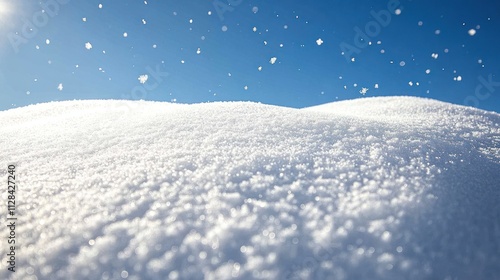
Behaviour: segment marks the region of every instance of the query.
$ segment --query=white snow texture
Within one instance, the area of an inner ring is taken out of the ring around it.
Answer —
[[[46,103],[0,112],[2,178],[7,178],[7,164],[16,164],[18,176],[16,246],[16,273],[7,270],[7,238],[2,238],[0,250],[0,279],[392,279],[500,279],[500,114],[426,99],[407,97],[380,97],[338,102],[304,109],[296,109],[243,102],[213,103],[188,105],[139,101],[73,101]],[[0,214],[4,224],[7,210],[5,205]],[[1,199],[7,200],[6,187]],[[8,235],[5,225],[1,235]]]

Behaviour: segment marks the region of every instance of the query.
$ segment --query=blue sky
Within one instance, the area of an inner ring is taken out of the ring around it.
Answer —
[[[281,1],[219,0],[213,1],[133,0],[91,0],[87,1],[67,0],[0,0],[0,110],[56,100],[91,99],[138,99],[192,103],[212,101],[252,101],[299,108],[341,100],[378,96],[406,95],[428,97],[448,102],[500,112],[500,36],[500,3],[496,1],[432,1],[428,0],[352,1]]]

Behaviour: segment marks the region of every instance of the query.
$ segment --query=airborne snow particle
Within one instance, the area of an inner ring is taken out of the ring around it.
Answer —
[[[277,57],[272,57],[269,62],[272,64],[275,64],[277,60]]]
[[[201,48],[198,48],[196,52],[197,54],[201,54]]]
[[[374,88],[377,89],[379,88],[379,84],[378,83],[374,85]]]
[[[423,25],[423,21],[419,21],[418,24],[418,26],[422,26]]]
[[[147,24],[146,20],[144,19],[142,19],[142,22],[144,25]]]
[[[49,39],[45,39],[47,40],[45,41],[48,46],[50,44],[50,40]]]
[[[92,44],[90,42],[86,42],[88,43],[85,43],[85,48],[88,50],[92,49]]]
[[[439,35],[441,32],[441,30],[437,29],[439,30],[435,30],[435,35]]]
[[[212,13],[211,11],[208,11],[208,14],[209,16],[213,14]]]
[[[252,11],[255,15],[258,11],[260,9],[256,6],[255,5],[252,9]]]
[[[60,83],[57,88],[60,92],[61,91],[63,90],[63,85],[64,84]]]
[[[474,36],[476,34],[476,30],[474,29],[470,29],[468,32],[468,33],[470,36]]]
[[[252,31],[253,29],[253,32],[256,32],[257,31],[257,27],[253,27]]]
[[[395,15],[400,15],[402,11],[401,9],[397,9],[394,11]]]
[[[225,32],[229,29],[228,28],[225,24],[224,27],[223,25],[221,29],[224,33]]]
[[[431,57],[435,59],[437,59],[439,55],[436,53],[432,53]]]
[[[429,69],[428,68],[425,72],[426,74],[430,74],[431,70]]]
[[[147,74],[143,75],[140,75],[138,78],[138,79],[141,84],[145,84],[147,82],[148,78],[149,78]]]
[[[126,37],[124,38],[128,37],[128,33],[126,32],[124,32],[123,35],[123,37]]]
[[[368,91],[370,89],[363,87],[359,92],[361,93],[359,94],[365,95]]]
[[[248,86],[244,86],[244,90],[248,90]]]
[[[406,65],[405,61],[402,61],[398,64],[402,67],[404,67]]]
[[[263,67],[261,66],[259,66],[258,69],[258,71],[262,71]]]
[[[83,20],[81,21],[86,22],[87,20],[87,18],[85,17],[81,19]]]
[[[193,19],[190,19],[189,22],[191,25],[193,23]]]
[[[320,38],[316,40],[317,45],[320,46],[325,42]]]
[[[100,3],[98,6],[99,9],[102,9],[103,7],[102,3],[101,5]]]

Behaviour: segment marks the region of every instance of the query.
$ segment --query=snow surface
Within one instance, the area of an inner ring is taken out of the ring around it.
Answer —
[[[17,273],[6,270],[7,243],[5,237],[0,244],[0,279],[228,279],[234,277],[244,279],[498,279],[500,270],[500,114],[424,99],[404,97],[387,97],[338,102],[305,109],[295,109],[243,102],[186,105],[143,101],[74,101],[47,103],[0,112],[2,177],[6,178],[6,164],[17,163],[18,183]],[[1,218],[5,222],[6,209],[2,209]]]

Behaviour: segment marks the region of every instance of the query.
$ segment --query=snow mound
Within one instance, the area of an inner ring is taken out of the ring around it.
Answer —
[[[296,109],[241,102],[186,105],[139,101],[73,101],[42,104],[0,112],[2,177],[6,179],[6,165],[16,163],[18,176],[17,203],[17,273],[7,271],[7,243],[2,240],[0,279],[379,279],[494,279],[500,272],[500,114],[425,99],[397,97],[393,98],[374,98],[340,102],[304,109]],[[5,223],[6,208],[1,213]]]

